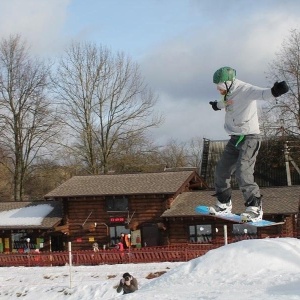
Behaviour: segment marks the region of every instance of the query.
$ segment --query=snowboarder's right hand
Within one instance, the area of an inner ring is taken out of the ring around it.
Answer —
[[[288,92],[289,88],[286,82],[284,81],[280,82],[275,82],[272,88],[271,89],[272,94],[275,98],[280,96]]]
[[[217,111],[218,110],[222,110],[218,108],[217,103],[218,103],[216,99],[215,101],[212,101],[208,103],[212,106],[213,110]]]

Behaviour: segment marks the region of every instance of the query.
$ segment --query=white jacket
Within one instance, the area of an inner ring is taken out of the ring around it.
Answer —
[[[219,109],[225,108],[226,111],[225,116],[225,122],[224,127],[226,131],[229,135],[239,135],[260,134],[259,124],[257,110],[257,105],[256,100],[266,100],[274,98],[271,92],[271,88],[261,88],[244,82],[237,79],[235,79],[226,98],[226,102],[222,100],[217,103]]]

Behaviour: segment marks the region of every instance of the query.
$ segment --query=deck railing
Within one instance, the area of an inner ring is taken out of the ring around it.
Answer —
[[[122,251],[115,249],[94,251],[90,250],[78,251],[72,251],[71,253],[72,265],[90,265],[109,264],[132,263],[169,262],[187,261],[203,255],[212,249],[220,247],[220,244],[200,244],[194,245],[173,246],[147,247],[139,249],[135,249],[133,248]],[[70,253],[66,251],[64,252],[45,252],[39,253],[33,252],[25,254],[25,253],[20,254],[18,253],[0,254],[0,267],[19,266],[63,266],[69,264]]]
[[[137,248],[133,248],[122,251],[116,249],[100,250],[96,252],[92,250],[55,252],[44,252],[38,253],[34,252],[26,253],[16,253],[0,254],[0,267],[21,266],[26,266],[30,267],[37,266],[61,266],[68,265],[71,259],[73,265],[89,265],[110,264],[133,263],[169,262],[188,261],[203,255],[209,251],[224,245],[224,239],[220,238],[211,243],[203,244],[194,243],[190,244],[181,244],[166,246]],[[251,237],[245,236],[241,236],[238,238],[229,238],[227,242],[230,243],[237,242],[243,239],[250,239]]]

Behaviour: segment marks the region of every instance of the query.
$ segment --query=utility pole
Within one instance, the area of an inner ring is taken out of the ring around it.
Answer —
[[[289,153],[288,149],[289,150],[287,142],[287,140],[284,144],[284,154],[286,169],[287,181],[287,185],[290,186],[292,185],[291,180],[291,176],[289,162]]]
[[[292,185],[291,180],[291,176],[289,162],[289,151],[288,145],[286,140],[285,142],[285,134],[284,119],[280,119],[280,129],[282,133],[282,139],[284,142],[284,157],[286,169],[287,183],[288,186],[290,186]]]
[[[290,154],[289,150],[293,147],[294,148],[299,147],[297,146],[289,145],[294,142],[292,141],[286,141],[287,145],[288,155],[289,162],[291,163],[298,173],[300,176],[300,169],[296,163],[293,159],[291,155]]]

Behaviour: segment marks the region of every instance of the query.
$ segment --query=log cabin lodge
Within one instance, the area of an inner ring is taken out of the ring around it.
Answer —
[[[73,250],[92,250],[94,242],[105,248],[115,248],[120,239],[122,233],[130,235],[131,247],[144,247],[183,244],[211,243],[224,235],[223,228],[227,225],[228,236],[238,240],[240,236],[245,234],[251,238],[278,237],[299,237],[299,204],[300,186],[269,187],[261,189],[263,200],[264,219],[274,221],[285,222],[281,225],[261,228],[257,228],[246,224],[237,224],[210,216],[199,215],[195,211],[195,207],[199,205],[213,205],[216,199],[212,196],[214,191],[208,188],[201,176],[194,170],[175,171],[148,173],[97,175],[91,176],[74,176],[44,196],[44,201],[32,202],[6,202],[0,203],[0,252],[8,253],[37,249],[44,251],[67,251],[67,242],[71,241]],[[238,214],[244,211],[244,203],[241,192],[233,189],[232,199],[233,205],[233,212]]]

